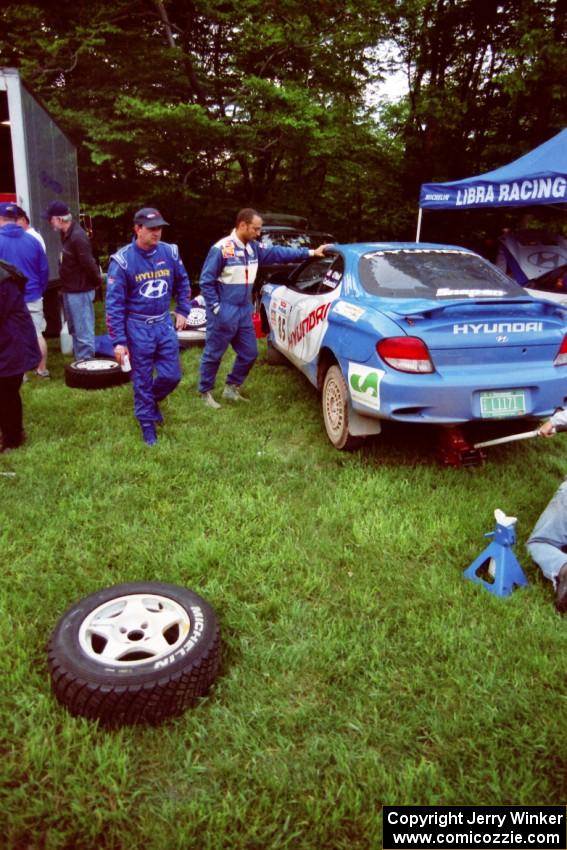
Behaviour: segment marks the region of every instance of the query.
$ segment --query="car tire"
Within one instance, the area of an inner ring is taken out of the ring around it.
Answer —
[[[206,694],[217,674],[220,660],[220,631],[214,611],[206,601],[188,589],[161,582],[142,582],[112,586],[87,596],[67,610],[56,625],[48,645],[48,664],[53,690],[58,701],[73,715],[98,720],[102,725],[111,727],[142,722],[158,723],[169,717],[178,715]]]
[[[205,333],[207,321],[206,316],[206,309],[203,307],[193,307],[187,317],[185,327],[181,330],[176,331],[180,349],[187,349],[192,347],[203,346],[205,342]]]
[[[91,390],[108,388],[126,383],[130,380],[130,372],[124,372],[114,358],[106,357],[95,357],[90,359],[74,361],[65,365],[65,384],[69,387]]]
[[[205,342],[205,334],[201,332],[185,329],[177,332],[177,337],[180,349],[184,350],[195,347],[204,346]]]
[[[268,338],[267,343],[266,357],[268,365],[275,366],[286,366],[290,365],[289,361],[274,345]]]
[[[340,369],[337,365],[332,365],[326,373],[322,391],[322,405],[325,428],[331,443],[339,450],[352,451],[362,445],[364,438],[352,436],[349,432],[349,413],[348,392],[345,380]]]

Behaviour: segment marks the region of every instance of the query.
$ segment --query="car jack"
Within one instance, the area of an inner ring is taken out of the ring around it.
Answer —
[[[438,451],[438,459],[442,465],[460,467],[480,466],[485,459],[485,454],[477,447],[471,444],[467,441],[459,427],[442,428],[440,436]]]

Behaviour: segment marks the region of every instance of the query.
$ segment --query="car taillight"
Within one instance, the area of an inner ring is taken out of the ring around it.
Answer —
[[[421,339],[413,337],[394,337],[381,340],[376,346],[379,356],[394,369],[405,372],[420,373],[430,373],[434,371],[431,359],[426,345]]]
[[[554,361],[555,366],[567,365],[567,335],[565,335],[563,339],[558,353]]]

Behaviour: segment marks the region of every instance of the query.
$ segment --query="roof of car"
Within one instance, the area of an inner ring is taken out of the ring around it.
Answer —
[[[360,255],[376,252],[385,251],[400,251],[416,253],[427,251],[447,251],[454,252],[475,253],[464,247],[450,244],[404,242],[365,242],[363,243],[335,243],[336,249],[344,252],[348,252]]]

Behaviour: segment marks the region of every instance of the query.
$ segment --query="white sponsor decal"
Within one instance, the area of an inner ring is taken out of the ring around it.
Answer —
[[[453,289],[446,287],[444,287],[437,290],[437,297],[467,297],[474,298],[486,296],[487,297],[500,297],[507,294],[502,290],[497,290],[481,289],[477,290],[469,289]]]
[[[544,177],[508,183],[471,186],[457,191],[456,206],[492,203],[496,200],[500,203],[517,201],[544,200],[564,200],[567,195],[567,181],[562,177]]]
[[[486,322],[477,324],[469,323],[457,324],[453,325],[453,334],[498,334],[521,333],[538,333],[543,331],[543,322],[512,322],[490,323]]]
[[[289,351],[291,356],[304,363],[310,362],[316,355],[321,347],[321,343],[328,326],[328,315],[332,302],[337,299],[339,294],[337,290],[323,296],[307,297],[297,294],[297,301],[293,301],[295,294],[286,293],[287,315],[284,332],[280,337]],[[279,332],[279,328],[275,332]]]
[[[365,257],[370,258],[376,256],[386,256],[390,254],[457,254],[465,256],[470,256],[470,252],[463,251],[458,249],[430,249],[405,248],[401,249],[389,249],[376,251],[365,255]]]
[[[333,312],[346,318],[354,322],[358,321],[365,311],[364,309],[343,301],[339,301],[335,304]]]
[[[349,362],[348,375],[349,388],[352,399],[357,401],[362,404],[376,410],[380,410],[380,383],[386,371],[367,367],[361,364]]]

